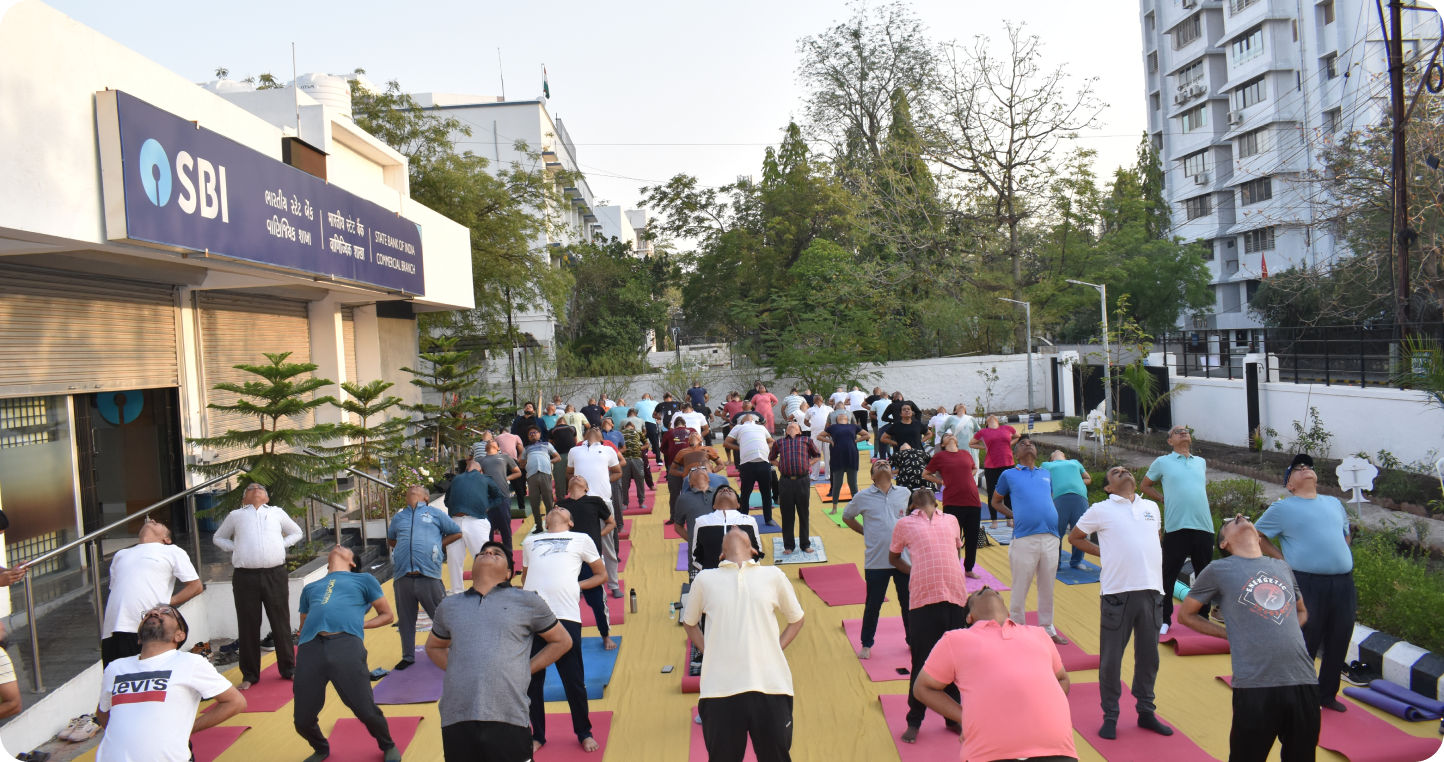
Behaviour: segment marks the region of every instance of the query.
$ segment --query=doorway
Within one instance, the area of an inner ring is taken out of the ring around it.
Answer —
[[[75,397],[77,453],[82,517],[87,534],[121,519],[183,489],[183,450],[178,413],[178,389],[172,388],[100,392]],[[143,520],[135,520],[109,533],[101,542],[104,556],[136,543]],[[173,532],[185,532],[189,523],[183,500],[151,517],[170,526]]]

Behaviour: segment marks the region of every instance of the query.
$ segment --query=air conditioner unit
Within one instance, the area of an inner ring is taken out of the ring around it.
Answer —
[[[1243,120],[1241,113],[1237,111],[1229,111],[1227,114],[1228,125],[1237,125],[1242,124]]]
[[[1202,83],[1196,83],[1189,90],[1190,94],[1194,96],[1199,96],[1207,93],[1207,86]]]
[[[1175,105],[1182,104],[1186,102],[1189,98],[1189,96],[1186,92],[1183,92],[1175,94],[1173,101]]]
[[[1182,7],[1185,9],[1191,9],[1197,7],[1198,0],[1182,0]]]
[[[1194,182],[1198,185],[1205,185],[1208,183],[1210,178],[1208,173],[1204,172],[1201,172],[1194,175]]]

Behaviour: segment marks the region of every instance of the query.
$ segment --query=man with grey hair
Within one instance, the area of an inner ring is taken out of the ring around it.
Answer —
[[[393,590],[396,602],[402,657],[394,669],[403,670],[414,664],[417,606],[421,606],[434,621],[436,607],[446,596],[441,569],[446,546],[462,538],[462,529],[443,511],[428,505],[429,493],[425,487],[413,484],[407,491],[406,506],[393,516],[387,530],[388,545],[392,546]]]
[[[284,679],[290,679],[294,673],[295,661],[289,604],[288,572],[285,567],[286,548],[302,540],[303,531],[282,508],[269,505],[267,487],[252,481],[244,488],[241,506],[227,514],[212,539],[219,549],[231,553],[233,594],[238,627],[239,661],[242,677],[239,690],[246,691],[259,680],[261,671],[261,614],[263,609],[269,622],[276,653],[279,674]]]

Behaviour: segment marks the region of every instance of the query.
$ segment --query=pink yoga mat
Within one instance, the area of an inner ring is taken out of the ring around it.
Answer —
[[[1353,762],[1416,762],[1432,758],[1441,748],[1439,740],[1413,736],[1377,716],[1361,704],[1350,699],[1340,698],[1349,708],[1347,712],[1341,713],[1322,709],[1319,746],[1343,755]],[[1218,679],[1231,686],[1231,676],[1219,676]]]
[[[633,524],[633,520],[628,519],[624,520],[622,528],[619,530],[618,537],[619,540],[625,540],[630,539],[630,535]]]
[[[1095,682],[1085,683],[1073,682],[1068,696],[1072,725],[1095,750],[1110,762],[1133,762],[1141,760],[1166,760],[1170,762],[1218,762],[1175,727],[1173,736],[1164,736],[1138,727],[1135,701],[1126,682],[1121,682],[1120,715],[1117,722],[1117,738],[1113,740],[1102,739],[1097,733],[1103,722],[1099,684]],[[1159,720],[1172,727],[1163,717],[1159,716]]]
[[[691,645],[690,640],[684,642],[684,650],[683,657],[680,663],[681,676],[681,687],[683,693],[700,693],[700,676],[692,676],[688,673],[689,663],[691,652]]]
[[[1176,653],[1180,656],[1220,654],[1229,654],[1230,650],[1228,640],[1201,634],[1177,622],[1177,609],[1171,619],[1169,631],[1166,635],[1160,635],[1160,643],[1171,641],[1174,642]]]
[[[589,753],[584,751],[572,731],[571,717],[569,713],[547,713],[547,730],[548,742],[534,756],[535,762],[600,762],[607,748],[613,711],[591,711],[589,715],[594,739],[598,742],[600,748],[595,752]]]
[[[249,729],[249,726],[215,726],[191,735],[190,740],[191,748],[196,762],[212,762],[221,754],[234,744],[242,733]]]
[[[907,695],[903,694],[879,695],[888,729],[902,762],[945,762],[958,758],[960,750],[959,734],[947,729],[944,718],[930,709],[925,715],[916,742],[912,744],[903,743],[899,738],[907,728],[906,716],[908,709]]]
[[[623,516],[636,515],[644,515],[651,514],[654,510],[656,499],[656,492],[648,492],[642,506],[634,506],[624,509]]]
[[[247,707],[244,713],[264,713],[275,712],[293,700],[293,681],[281,679],[277,665],[274,663],[262,671],[258,682],[241,694],[247,699]],[[215,704],[213,703],[203,711],[208,711]]]
[[[625,571],[626,564],[631,552],[632,545],[630,540],[621,540],[618,544],[618,572]]]
[[[679,546],[675,570],[681,572],[688,571],[689,556],[688,555],[688,542],[682,542]]]
[[[353,717],[344,717],[337,721],[328,739],[331,747],[330,758],[350,762],[382,762],[384,755],[361,721]],[[416,734],[419,724],[423,718],[418,716],[388,716],[387,721],[393,741],[403,755]]]
[[[801,578],[828,606],[852,605],[866,603],[866,585],[854,563],[815,566],[804,566],[799,571]]]
[[[693,720],[697,715],[697,708],[693,706],[688,721],[691,725],[688,762],[708,762],[709,758],[706,748],[702,726]],[[746,752],[743,758],[743,762],[756,762],[756,757],[752,747],[751,739],[749,738]]]
[[[609,615],[609,622],[611,626],[616,626],[624,623],[627,604],[626,598],[614,598],[603,584],[604,595]],[[583,627],[596,627],[596,622],[592,607],[583,599],[580,603],[581,623]],[[619,577],[618,583],[625,596],[626,586],[625,580]]]
[[[663,525],[663,530],[664,538],[669,540],[674,539],[679,540],[684,539],[678,531],[677,527],[674,524],[668,523]]]
[[[1055,645],[1063,662],[1066,671],[1077,671],[1099,669],[1100,657],[1083,651],[1068,635],[1055,626],[1058,632],[1071,641],[1068,645]],[[1038,627],[1038,616],[1036,611],[1025,612],[1026,623]]]
[[[980,576],[976,579],[965,577],[966,589],[970,595],[979,591],[985,586],[989,587],[996,591],[1011,591],[1010,587],[1003,583],[981,565],[975,565],[973,571]]]
[[[899,673],[898,668],[911,670],[911,652],[907,645],[901,616],[880,618],[869,660],[858,659],[872,682],[908,680],[911,672]],[[861,638],[862,619],[843,620],[843,628],[855,654],[860,654],[862,646]]]
[[[515,534],[520,531],[525,519],[517,518],[513,518],[510,522],[511,532]]]

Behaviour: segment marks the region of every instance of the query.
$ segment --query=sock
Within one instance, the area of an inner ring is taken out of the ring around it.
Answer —
[[[1330,699],[1321,703],[1321,707],[1329,709],[1340,713],[1347,711],[1347,706],[1336,697],[1331,697]]]
[[[1110,719],[1106,719],[1098,732],[1099,736],[1105,739],[1113,740],[1116,739],[1116,720]]]
[[[1150,730],[1165,736],[1170,736],[1174,733],[1173,729],[1165,725],[1158,721],[1154,713],[1140,713],[1138,721],[1139,727]]]
[[[414,664],[414,660],[409,660],[403,659],[396,664],[394,668],[396,670],[403,670]]]
[[[385,750],[383,758],[384,762],[401,762],[402,756],[400,749],[396,746],[394,746],[389,749]]]

